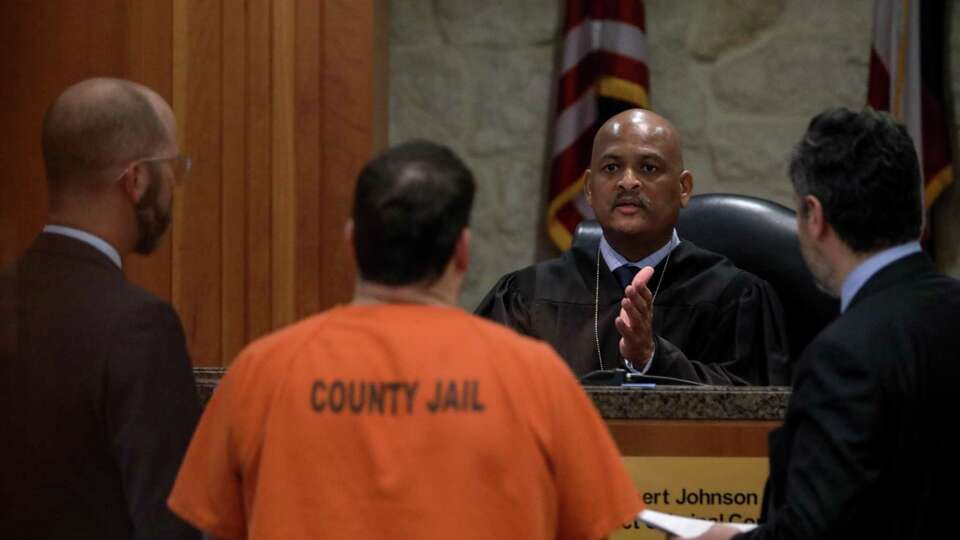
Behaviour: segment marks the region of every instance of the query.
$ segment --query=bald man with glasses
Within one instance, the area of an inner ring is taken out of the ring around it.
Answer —
[[[0,431],[5,439],[0,448],[0,539],[199,539],[199,534],[168,511],[164,503],[200,412],[181,321],[168,303],[125,280],[122,258],[132,252],[148,255],[155,249],[169,227],[175,185],[186,180],[191,162],[178,148],[173,111],[154,91],[129,81],[102,78],[83,81],[65,90],[47,110],[42,127],[42,146],[49,190],[49,214],[46,226],[14,267],[0,274],[3,307],[12,308],[13,316],[3,318],[5,342],[0,350]]]

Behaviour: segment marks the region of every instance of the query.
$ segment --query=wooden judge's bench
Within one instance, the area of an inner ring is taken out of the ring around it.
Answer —
[[[785,413],[790,389],[785,387],[759,387],[749,388],[712,386],[640,388],[585,387],[605,420],[624,457],[624,461],[648,507],[669,513],[727,522],[754,522],[759,516],[768,469],[768,433],[780,425]],[[664,538],[663,534],[634,522],[613,538]]]
[[[647,507],[676,514],[721,521],[752,522],[758,518],[768,469],[767,454],[769,432],[781,424],[790,392],[787,387],[665,387],[649,388],[591,387],[586,389],[607,424],[624,457],[624,461]],[[222,368],[196,368],[195,373],[201,398],[206,403],[223,373]],[[626,525],[614,538],[664,538],[663,534],[638,523]]]

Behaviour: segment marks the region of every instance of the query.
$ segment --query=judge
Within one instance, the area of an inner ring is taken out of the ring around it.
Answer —
[[[687,204],[693,188],[693,174],[684,168],[679,134],[670,122],[649,110],[633,109],[614,116],[601,127],[594,140],[590,169],[585,172],[584,194],[604,232],[597,244],[574,247],[557,258],[513,272],[501,278],[476,309],[478,314],[506,324],[521,333],[548,341],[579,376],[598,369],[624,368],[650,375],[710,384],[758,385],[786,384],[787,346],[781,307],[771,287],[765,281],[735,267],[729,260],[679,237],[675,229],[680,209]]]

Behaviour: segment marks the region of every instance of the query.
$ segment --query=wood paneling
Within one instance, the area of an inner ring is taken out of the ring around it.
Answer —
[[[272,32],[272,12],[269,0],[249,0],[247,7],[248,46],[246,50],[247,72],[246,98],[247,102],[246,151],[248,161],[246,178],[248,214],[247,218],[247,339],[251,340],[264,334],[272,329],[271,246],[271,172],[272,168],[271,135],[272,116],[271,103],[271,48],[265,45],[270,43]]]
[[[320,220],[320,242],[324,247],[320,260],[321,283],[352,283],[355,270],[353,262],[344,242],[343,228],[351,210],[352,196],[357,174],[385,137],[382,131],[372,130],[366,126],[385,126],[386,105],[385,84],[376,85],[386,67],[385,45],[377,37],[385,34],[384,1],[356,2],[349,0],[330,0],[323,3],[322,26],[323,69],[321,77],[323,122],[321,143],[324,153],[321,177],[328,180],[321,183],[323,205]],[[324,307],[346,300],[351,292],[347,289],[338,290],[323,286],[320,292],[320,306]],[[327,201],[338,201],[336,206]]]
[[[771,421],[710,421],[688,420],[606,420],[607,425],[622,454],[633,456],[671,456],[764,457],[768,455],[768,433],[782,423]]]
[[[222,77],[221,6],[219,1],[203,0],[191,0],[174,4],[176,10],[184,9],[184,28],[175,28],[177,36],[182,39],[177,45],[187,47],[185,63],[174,68],[184,75],[174,79],[174,93],[176,104],[184,113],[180,127],[186,147],[193,158],[194,165],[190,179],[182,189],[177,203],[181,210],[174,215],[173,246],[173,301],[183,320],[192,357],[198,365],[217,365],[221,363],[220,344],[221,322],[221,281],[222,273],[220,251],[222,157],[221,153]]]
[[[323,68],[321,50],[322,36],[322,4],[312,0],[298,0],[296,6],[295,25],[295,108],[297,112],[294,137],[297,165],[296,177],[297,195],[295,204],[297,237],[294,249],[297,262],[295,280],[296,299],[295,317],[302,318],[318,311],[320,306],[320,254],[323,248],[320,241],[321,191],[320,183],[315,180],[320,177],[324,154],[321,142],[321,113],[322,91],[320,75]]]
[[[247,341],[246,324],[247,307],[246,302],[247,270],[246,243],[247,209],[246,169],[247,163],[245,128],[247,119],[246,93],[247,53],[247,10],[243,5],[221,11],[222,29],[222,49],[228,53],[222,56],[221,115],[220,123],[222,136],[221,155],[221,198],[222,208],[220,232],[221,246],[221,359],[233,358]]]
[[[173,302],[183,322],[196,366],[225,366],[246,343],[277,327],[349,299],[354,272],[342,236],[357,172],[386,139],[386,3],[382,0],[161,0],[146,2],[131,0],[48,1],[4,3],[0,17],[30,24],[6,24],[6,62],[13,62],[14,80],[4,89],[12,136],[3,153],[19,157],[6,171],[17,181],[4,186],[1,262],[7,263],[30,242],[45,221],[46,195],[39,144],[40,123],[44,109],[69,84],[94,75],[123,77],[147,84],[174,106],[182,150],[192,156],[194,165],[190,180],[176,190],[171,234],[156,253],[144,258],[128,257],[124,266],[131,279]]]
[[[294,320],[294,249],[295,239],[294,220],[296,188],[296,151],[294,139],[294,127],[295,79],[294,75],[295,51],[295,11],[294,0],[275,0],[273,4],[272,47],[273,52],[272,135],[272,245],[273,323],[275,327],[288,324]]]

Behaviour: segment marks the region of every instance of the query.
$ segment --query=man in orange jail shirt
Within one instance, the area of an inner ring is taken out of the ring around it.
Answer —
[[[608,431],[565,363],[546,345],[457,309],[456,303],[468,265],[470,236],[468,224],[475,188],[472,174],[448,148],[425,142],[412,142],[390,149],[368,164],[358,178],[352,219],[345,231],[360,273],[352,303],[305,320],[255,342],[238,356],[216,390],[189,448],[168,503],[175,513],[219,539],[396,538],[560,538],[593,539],[604,537],[635,516],[643,506]]]

